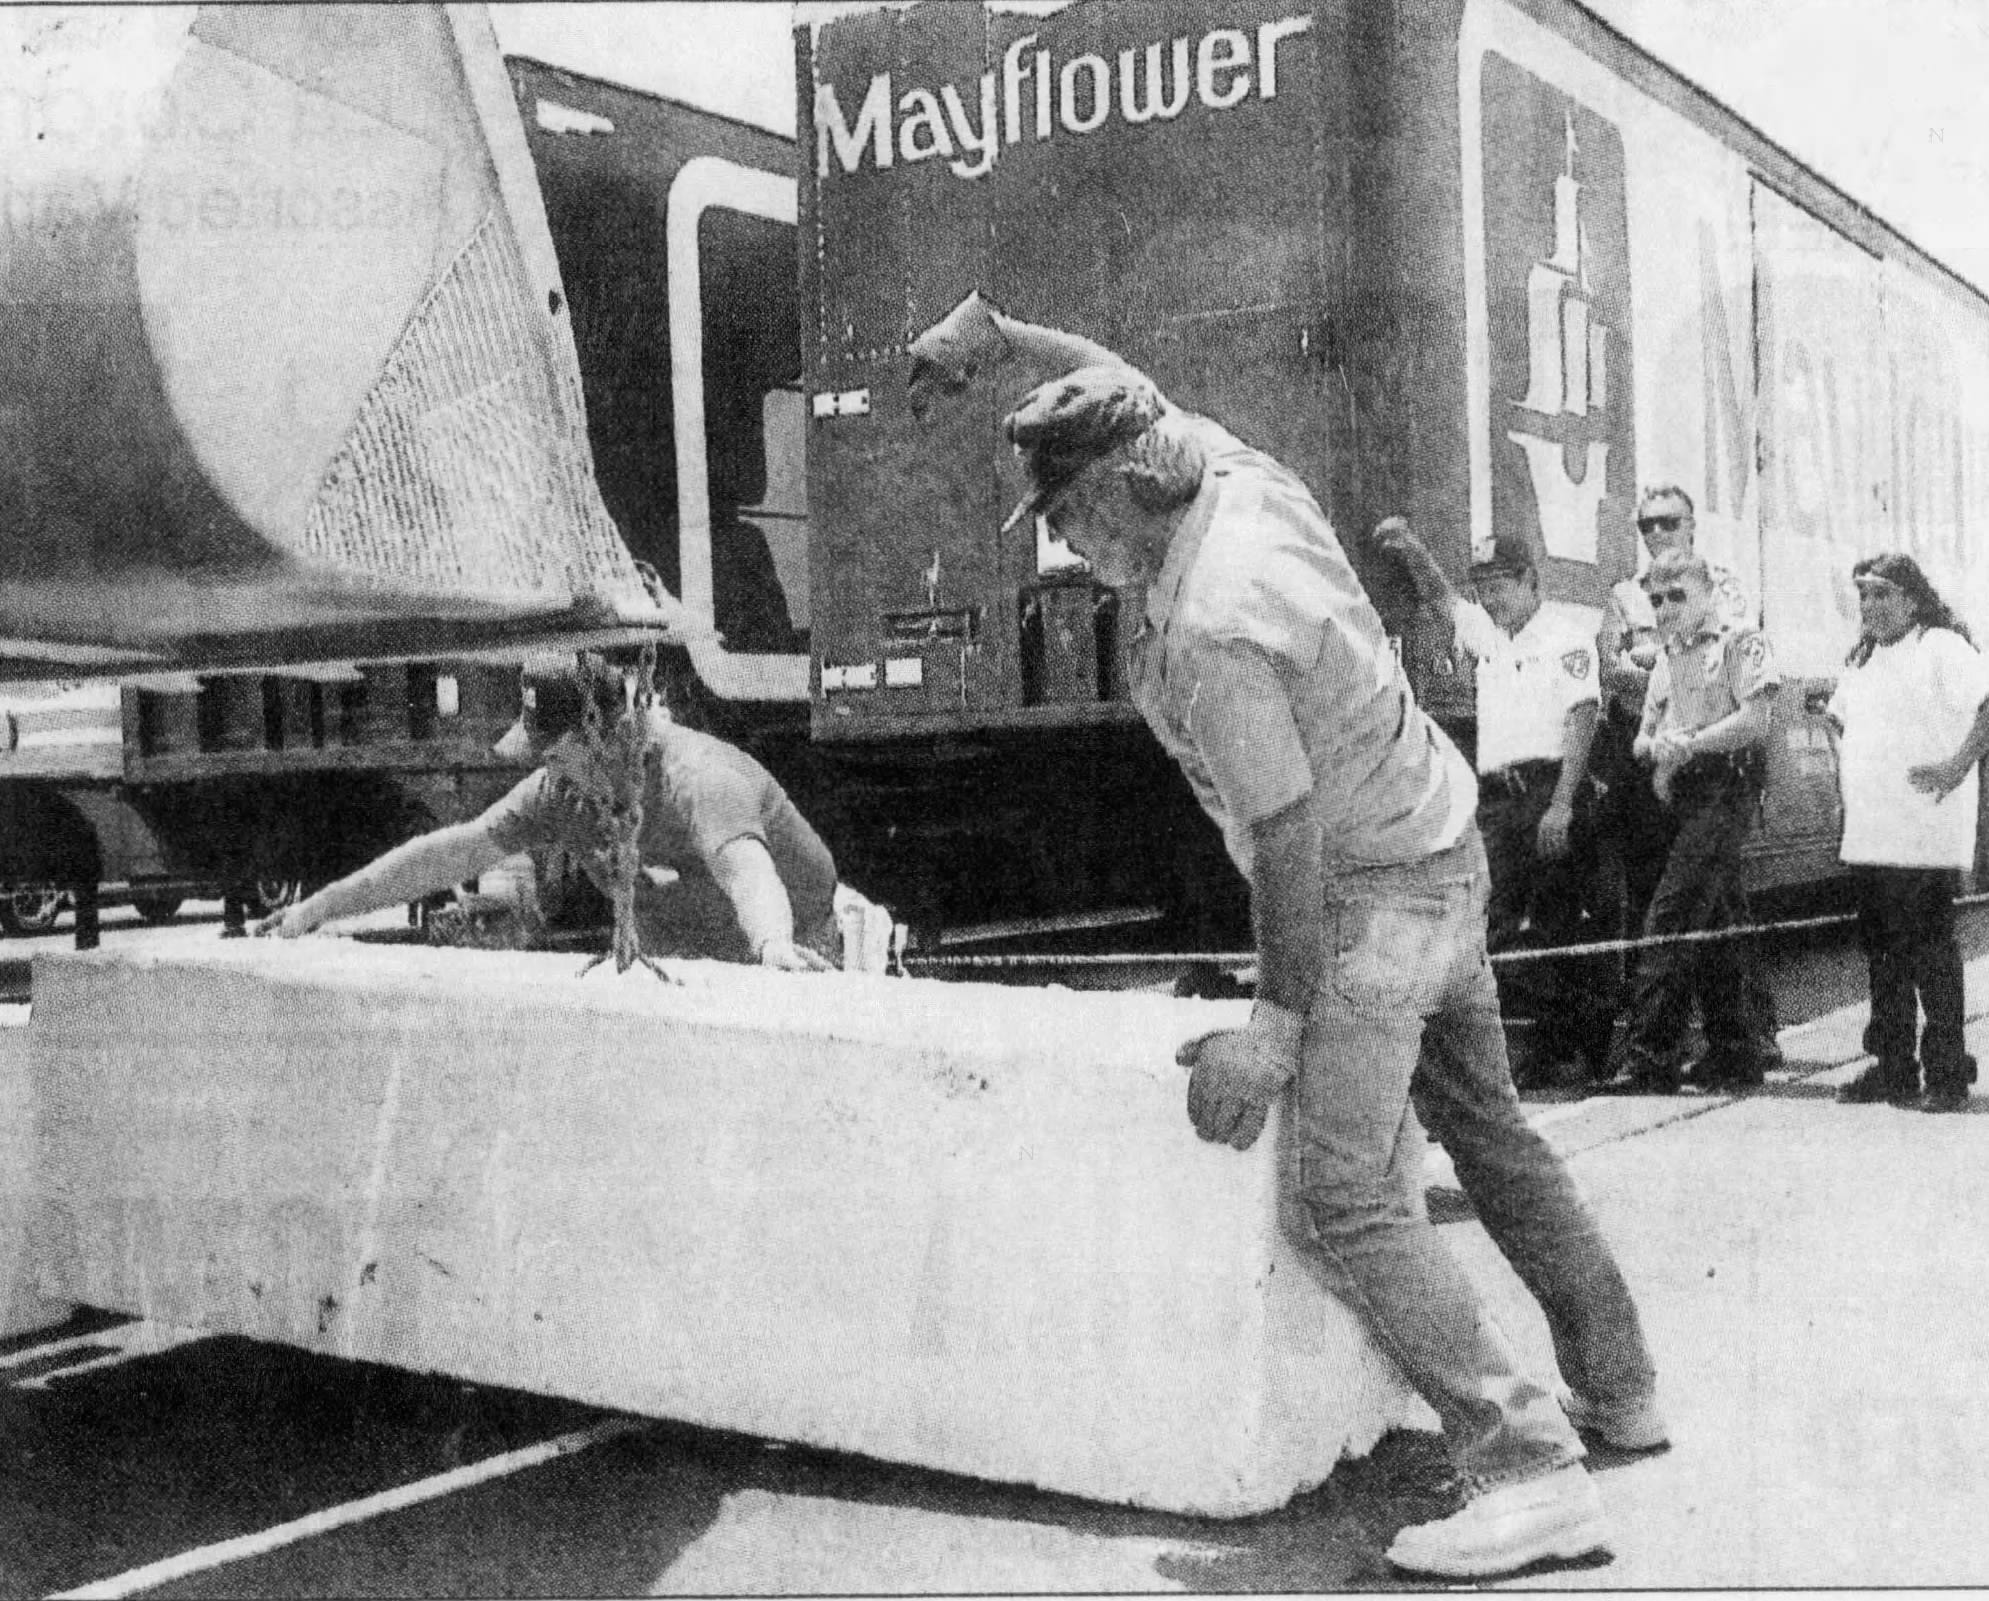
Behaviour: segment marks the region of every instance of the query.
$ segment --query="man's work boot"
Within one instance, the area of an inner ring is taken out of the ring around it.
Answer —
[[[1575,1558],[1608,1548],[1608,1533],[1598,1492],[1582,1465],[1572,1464],[1543,1476],[1489,1490],[1474,1497],[1459,1512],[1438,1521],[1404,1527],[1387,1550],[1387,1560],[1398,1568],[1415,1573],[1467,1580],[1502,1575],[1543,1560]]]

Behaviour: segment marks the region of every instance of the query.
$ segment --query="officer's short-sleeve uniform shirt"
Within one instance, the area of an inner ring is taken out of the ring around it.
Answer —
[[[1600,649],[1605,660],[1612,661],[1641,634],[1656,638],[1655,612],[1639,578],[1631,578],[1612,585],[1599,631]],[[1708,561],[1708,577],[1714,600],[1713,615],[1719,622],[1738,631],[1759,626],[1756,608],[1736,573],[1724,564]],[[1637,709],[1632,698],[1628,708],[1633,715]]]
[[[804,939],[831,917],[837,875],[830,852],[770,774],[750,756],[727,743],[658,716],[649,731],[660,752],[645,797],[639,848],[643,866],[674,869],[682,883],[663,890],[639,877],[636,888],[638,919],[657,928],[655,949],[681,949],[739,961],[754,959],[730,902],[713,873],[719,852],[735,839],[754,838],[767,849],[792,905],[797,936]],[[536,848],[582,848],[588,843],[579,814],[562,800],[550,771],[542,768],[529,775],[478,819],[495,846],[507,853]]]
[[[1561,761],[1565,755],[1568,712],[1584,704],[1600,703],[1595,641],[1582,626],[1541,606],[1516,633],[1508,635],[1477,603],[1458,598],[1453,609],[1457,643],[1475,658],[1479,773],[1491,774],[1525,761]]]
[[[1667,643],[1652,673],[1644,710],[1642,732],[1647,736],[1670,731],[1694,733],[1733,714],[1748,698],[1777,689],[1780,681],[1766,636],[1754,628],[1737,629],[1717,621],[1711,621],[1689,639]]]
[[[1979,777],[1972,767],[1957,788],[1941,800],[1913,788],[1907,776],[1912,767],[1944,763],[1960,750],[1989,691],[1989,661],[1951,629],[1915,629],[1894,644],[1877,646],[1864,664],[1844,671],[1829,708],[1844,729],[1839,748],[1839,776],[1845,817],[1840,859],[1853,865],[1967,869],[1974,861]]]
[[[1243,874],[1251,873],[1250,827],[1301,800],[1309,800],[1319,820],[1328,872],[1416,861],[1459,841],[1476,808],[1476,782],[1452,743],[1419,709],[1381,624],[1326,520],[1304,485],[1277,463],[1209,425],[1216,442],[1201,489],[1186,511],[1147,595],[1145,623],[1130,652],[1132,697],[1156,736],[1185,773]]]

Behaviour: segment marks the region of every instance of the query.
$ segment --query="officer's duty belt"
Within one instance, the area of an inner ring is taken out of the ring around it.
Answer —
[[[1735,779],[1758,785],[1765,779],[1766,754],[1759,746],[1753,746],[1737,751],[1702,754],[1691,758],[1678,771],[1673,782],[1674,792],[1680,787],[1716,786]]]

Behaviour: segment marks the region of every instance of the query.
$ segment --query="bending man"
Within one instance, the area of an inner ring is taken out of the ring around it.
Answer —
[[[647,763],[635,908],[645,950],[652,955],[700,956],[798,971],[831,969],[839,944],[833,907],[837,873],[830,852],[768,772],[742,750],[673,722],[664,708],[650,706],[644,736],[655,757]],[[625,708],[622,674],[594,660],[564,658],[525,669],[522,716],[496,747],[500,754],[531,757],[543,764],[478,818],[422,835],[266,920],[256,932],[294,938],[333,920],[423,898],[478,876],[517,851],[559,848],[580,856],[597,847],[568,786],[591,760],[580,734],[589,696],[610,726]]]
[[[1617,1444],[1661,1445],[1652,1368],[1624,1280],[1564,1169],[1523,1118],[1511,1081],[1485,938],[1486,864],[1474,822],[1475,780],[1452,745],[1419,710],[1356,576],[1311,495],[1296,478],[1213,423],[1172,408],[1145,376],[1122,365],[1089,367],[1038,387],[1006,421],[1035,487],[1016,515],[1039,515],[1113,587],[1144,586],[1144,625],[1128,661],[1135,702],[1216,823],[1250,887],[1261,978],[1249,1026],[1184,1045],[1189,1114],[1201,1138],[1246,1149],[1260,1136],[1271,1101],[1295,1080],[1297,1221],[1302,1246],[1322,1253],[1405,1374],[1435,1409],[1472,1497],[1455,1516],[1402,1530],[1388,1556],[1411,1571],[1472,1578],[1600,1548],[1608,1538],[1581,1444],[1551,1389],[1525,1374],[1475,1288],[1439,1240],[1422,1205],[1421,1140],[1409,1097],[1450,1152],[1480,1216],[1545,1310],[1576,1417]]]

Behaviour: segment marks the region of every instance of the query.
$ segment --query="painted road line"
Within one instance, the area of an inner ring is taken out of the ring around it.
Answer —
[[[655,1426],[650,1419],[616,1415],[585,1428],[345,1504],[328,1508],[259,1532],[208,1545],[58,1594],[49,1601],[114,1601],[229,1564],[260,1556],[311,1538],[525,1470]]]
[[[13,1388],[25,1390],[46,1390],[54,1383],[120,1366],[132,1361],[152,1357],[210,1337],[202,1331],[138,1324],[133,1329],[147,1331],[143,1337],[134,1337],[126,1341],[99,1338],[93,1343],[115,1345],[119,1348],[68,1366],[58,1367],[15,1382]],[[112,1330],[112,1335],[123,1334],[124,1330]]]
[[[60,1339],[0,1357],[0,1369],[19,1368],[77,1351],[93,1352],[86,1360],[14,1382],[13,1388],[46,1389],[50,1381],[108,1368],[163,1353],[207,1337],[203,1332],[139,1320],[89,1334]]]
[[[0,1370],[26,1366],[79,1349],[98,1349],[116,1343],[114,1337],[119,1331],[115,1328],[88,1334],[67,1336],[12,1352],[0,1356]]]

